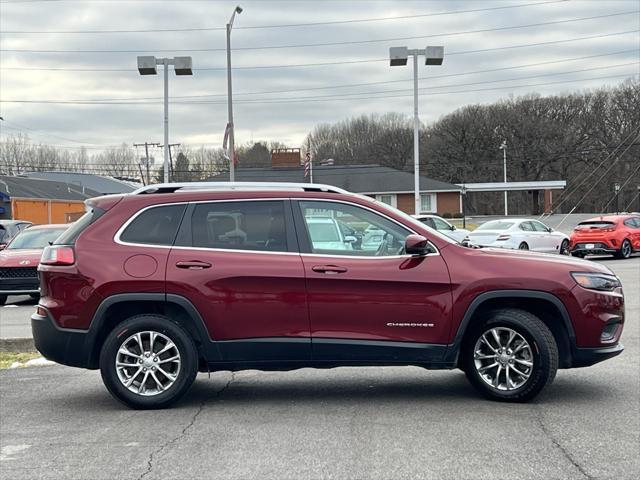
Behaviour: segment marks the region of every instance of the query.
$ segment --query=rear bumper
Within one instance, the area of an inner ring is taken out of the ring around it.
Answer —
[[[91,355],[93,342],[90,338],[89,331],[59,328],[47,311],[46,317],[35,313],[31,317],[31,321],[32,331],[35,347],[45,358],[58,363],[71,366],[94,369],[98,365],[92,365]]]
[[[599,240],[574,240],[570,245],[570,253],[595,254],[614,254],[617,252],[617,248],[613,245],[608,240]],[[592,245],[592,248],[587,248],[587,245]]]
[[[612,346],[595,348],[576,348],[573,353],[572,367],[575,368],[590,366],[616,356],[622,353],[625,347],[620,343],[617,344]]]

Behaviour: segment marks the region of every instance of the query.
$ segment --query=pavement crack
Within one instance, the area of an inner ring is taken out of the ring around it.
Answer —
[[[183,439],[195,423],[197,419],[204,409],[205,404],[211,399],[220,397],[230,386],[235,378],[235,372],[231,372],[230,378],[223,387],[210,397],[204,398],[200,403],[195,413],[191,416],[190,420],[178,435],[166,442],[150,453],[147,463],[147,468],[136,480],[141,480],[151,473],[154,467],[154,462],[165,449],[173,445]]]
[[[543,433],[571,464],[580,472],[582,476],[588,480],[592,480],[595,478],[587,473],[585,469],[581,466],[561,443],[553,435],[544,422],[543,414],[539,407],[535,407],[536,414],[535,417]]]

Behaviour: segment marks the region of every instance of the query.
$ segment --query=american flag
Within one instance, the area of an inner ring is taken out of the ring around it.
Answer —
[[[304,169],[304,177],[306,178],[309,176],[311,168],[311,156],[310,152],[306,152],[305,156]]]

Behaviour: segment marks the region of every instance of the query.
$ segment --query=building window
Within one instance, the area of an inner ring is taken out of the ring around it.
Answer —
[[[379,194],[381,195],[376,195],[376,200],[377,200],[393,207],[397,207],[397,196],[393,194]]]
[[[421,194],[421,213],[434,213],[437,211],[436,198],[436,194]]]

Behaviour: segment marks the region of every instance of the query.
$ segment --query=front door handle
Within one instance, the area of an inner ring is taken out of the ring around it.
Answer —
[[[313,271],[318,273],[333,274],[337,274],[344,273],[348,271],[348,269],[344,267],[333,265],[317,265],[312,267]]]
[[[197,270],[210,268],[212,266],[210,263],[199,261],[180,261],[176,263],[176,267],[178,268],[185,269],[193,269]]]

